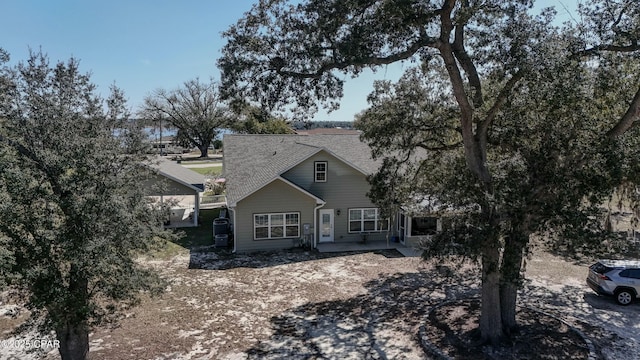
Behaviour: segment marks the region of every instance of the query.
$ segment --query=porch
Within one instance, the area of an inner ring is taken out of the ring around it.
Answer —
[[[370,251],[395,249],[396,250],[406,257],[419,257],[422,252],[414,248],[406,246],[398,242],[395,242],[383,240],[376,240],[378,241],[356,242],[336,242],[318,243],[317,248],[318,252],[323,253],[362,251],[366,252]]]

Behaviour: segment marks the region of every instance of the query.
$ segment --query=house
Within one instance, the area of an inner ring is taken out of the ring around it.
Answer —
[[[171,227],[185,227],[198,226],[198,220],[200,204],[200,196],[205,187],[205,177],[202,175],[165,158],[158,157],[148,165],[157,172],[145,186],[149,191],[149,196],[153,197],[158,202],[167,207],[169,212],[166,226]]]
[[[408,215],[402,218],[402,227],[398,223],[399,216],[384,218],[381,212],[367,196],[370,186],[366,177],[378,169],[380,162],[372,160],[370,147],[359,140],[359,134],[292,135],[240,135],[228,134],[224,136],[224,175],[226,179],[227,201],[234,227],[234,250],[243,252],[289,248],[301,242],[306,242],[314,247],[327,243],[354,243],[386,241],[394,237],[403,241],[411,237],[412,220]],[[418,229],[421,224],[415,223],[413,234],[422,234]],[[399,229],[408,236],[397,236]]]
[[[177,140],[177,137],[173,135],[163,136],[160,138],[150,139],[149,142],[151,146],[151,153],[159,154],[163,155],[172,154],[179,154],[188,153],[191,149],[183,147]]]

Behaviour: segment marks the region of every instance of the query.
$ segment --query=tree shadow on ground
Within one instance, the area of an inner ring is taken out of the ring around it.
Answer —
[[[249,359],[273,359],[290,358],[297,359],[320,358],[382,359],[391,358],[423,358],[428,356],[421,347],[417,329],[424,324],[428,312],[436,305],[448,300],[469,298],[479,295],[479,285],[476,271],[462,271],[450,267],[442,266],[431,270],[418,273],[397,274],[383,279],[371,281],[366,284],[367,293],[347,299],[306,304],[286,311],[281,315],[271,319],[273,333],[270,338],[257,344],[247,351]],[[623,307],[616,306],[612,299],[589,294],[589,290],[579,286],[563,286],[560,291],[528,284],[521,290],[520,305],[561,320],[583,333],[593,343],[596,356],[602,358],[635,358],[635,353],[629,357],[629,346],[637,346],[640,329],[635,329],[639,304]],[[559,340],[546,343],[551,353],[568,345]],[[540,322],[542,333],[551,321]],[[579,346],[586,345],[575,338]]]
[[[228,249],[216,249],[215,246],[199,246],[190,249],[190,254],[189,269],[218,270],[225,270],[237,268],[263,268],[301,262],[340,257],[351,256],[357,254],[366,253],[371,251],[327,253],[321,253],[315,250],[311,250],[299,248],[295,248],[273,251],[265,251],[249,253],[234,253]],[[390,258],[404,257],[404,256],[394,249],[373,251],[374,253]]]
[[[610,359],[633,359],[640,358],[640,351],[637,339],[640,339],[640,330],[637,326],[637,321],[640,310],[640,303],[637,302],[628,306],[617,305],[612,297],[596,295],[587,285],[562,285],[559,290],[550,291],[549,287],[529,285],[521,290],[520,297],[522,305],[528,306],[545,312],[562,319],[587,335],[601,356]],[[629,355],[627,349],[636,349],[634,355]]]
[[[259,343],[247,352],[250,359],[312,358],[369,359],[408,358],[424,358],[425,356],[417,337],[418,329],[431,307],[446,299],[462,298],[477,294],[478,286],[475,275],[470,272],[455,272],[445,266],[441,268],[417,273],[398,274],[366,283],[367,293],[347,299],[306,304],[289,310],[281,315],[271,319],[273,334],[268,340]]]

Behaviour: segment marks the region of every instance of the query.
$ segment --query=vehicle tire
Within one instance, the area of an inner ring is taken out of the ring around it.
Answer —
[[[617,290],[615,293],[615,298],[617,303],[624,306],[629,305],[633,300],[635,296],[635,295],[632,290],[624,289],[620,289],[622,290]]]

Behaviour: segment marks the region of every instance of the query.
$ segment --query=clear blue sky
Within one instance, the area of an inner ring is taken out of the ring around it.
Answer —
[[[1,0],[2,31],[0,35],[0,46],[9,52],[13,63],[27,59],[29,48],[47,53],[52,63],[74,57],[80,60],[81,70],[92,73],[92,78],[104,97],[112,83],[123,89],[129,101],[129,106],[135,111],[147,94],[158,88],[172,89],[180,86],[183,82],[198,77],[206,81],[210,76],[219,79],[219,72],[215,64],[224,43],[220,33],[235,23],[256,1],[246,0],[62,0]],[[372,89],[373,79],[397,79],[402,71],[402,64],[378,71],[375,75],[365,73],[356,79],[348,80],[341,109],[330,114],[319,113],[314,120],[352,121],[355,114],[366,107],[366,98]],[[575,11],[576,0],[542,0],[538,6],[556,6],[562,21],[570,19],[565,8]]]

